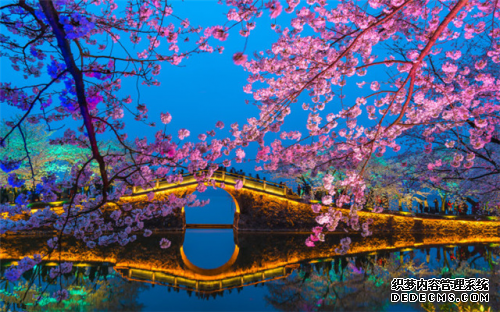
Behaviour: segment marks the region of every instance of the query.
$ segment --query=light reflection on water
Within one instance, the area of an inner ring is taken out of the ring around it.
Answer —
[[[345,311],[425,311],[421,304],[390,304],[390,282],[393,277],[422,277],[426,279],[436,277],[490,277],[490,304],[492,311],[500,310],[499,286],[500,248],[494,244],[479,244],[449,245],[453,243],[412,248],[416,239],[427,240],[413,236],[400,238],[389,237],[353,238],[353,250],[373,246],[373,252],[365,252],[344,256],[334,255],[334,246],[340,238],[334,235],[328,235],[326,244],[314,249],[304,247],[305,234],[234,234],[232,230],[187,230],[185,234],[172,234],[142,238],[123,249],[97,251],[92,257],[82,253],[80,248],[76,247],[71,259],[84,262],[63,278],[72,285],[73,303],[66,306],[68,310],[120,310],[167,311],[192,310],[311,311],[318,310]],[[207,279],[214,279],[221,283],[222,289],[206,290],[203,278],[190,271],[179,255],[181,245],[189,261],[202,269],[210,269],[222,266],[232,255],[236,243],[240,249],[236,262],[226,271]],[[35,238],[24,239],[20,238],[3,239],[2,253],[16,255],[16,249],[32,254],[47,240]],[[36,268],[39,274],[35,284],[43,287],[47,284],[48,266],[42,265]],[[165,236],[172,238],[172,246],[168,251],[157,248],[159,238]],[[15,292],[13,285],[0,282],[1,296],[7,295],[4,289]],[[382,250],[375,247],[387,243],[401,248]],[[115,259],[116,263],[105,263],[97,261],[105,257]],[[28,272],[20,280],[26,282],[34,272]],[[2,262],[2,275],[9,262],[5,258]],[[50,285],[49,293],[57,290],[57,285]],[[23,307],[11,306],[12,311]]]
[[[213,230],[209,229],[187,229],[184,238],[183,249],[188,259],[195,265],[201,268],[210,269],[219,267],[225,264],[231,257],[235,248],[232,229],[217,229]]]

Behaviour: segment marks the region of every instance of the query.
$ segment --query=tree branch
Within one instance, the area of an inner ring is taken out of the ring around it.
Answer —
[[[101,177],[103,181],[103,186],[106,191],[109,186],[108,179],[104,160],[99,151],[95,131],[89,111],[85,93],[85,87],[83,79],[83,74],[77,66],[73,55],[71,49],[69,40],[66,37],[66,33],[59,21],[59,16],[51,0],[40,0],[40,4],[45,15],[56,37],[58,45],[65,62],[67,69],[73,77],[75,83],[76,93],[80,110],[88,136],[90,143],[93,157],[98,163]],[[103,195],[104,199],[107,199],[107,194],[104,190]]]

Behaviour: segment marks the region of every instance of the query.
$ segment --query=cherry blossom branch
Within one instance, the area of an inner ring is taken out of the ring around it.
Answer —
[[[325,68],[315,75],[310,79],[298,90],[293,92],[281,105],[281,110],[286,103],[290,103],[294,99],[295,99],[308,87],[316,80],[322,76],[326,72],[335,66],[343,57],[347,56],[350,51],[355,45],[363,36],[366,33],[372,29],[382,24],[393,17],[409,3],[413,2],[413,0],[407,0],[402,4],[392,10],[392,12],[387,15],[382,19],[372,24],[359,33],[336,59]],[[275,118],[275,116],[269,116],[268,120],[271,120]]]
[[[86,98],[82,72],[77,67],[72,53],[69,41],[66,38],[66,34],[64,29],[60,23],[58,14],[53,5],[52,0],[41,0],[40,4],[56,37],[57,41],[68,70],[74,79],[77,96],[81,114],[86,128],[91,147],[93,158],[98,162],[103,183],[104,189],[106,190],[109,186],[105,163],[102,156],[100,155],[95,132],[90,115]],[[108,198],[105,191],[103,195],[104,199]]]
[[[425,57],[428,55],[431,49],[442,33],[446,29],[448,25],[456,15],[458,15],[459,11],[467,4],[468,0],[460,0],[455,6],[448,14],[442,22],[435,31],[433,35],[430,39],[418,58],[415,62],[409,74],[411,78],[410,84],[410,88],[407,97],[407,99],[399,115],[396,119],[392,124],[388,126],[387,130],[388,130],[395,125],[402,119],[410,101],[412,96],[416,71]]]
[[[409,61],[393,60],[387,60],[383,61],[366,64],[355,68],[357,69],[361,69],[369,67],[376,65],[387,64],[392,64],[396,63],[405,64],[413,64],[413,63]]]
[[[63,75],[67,73],[67,71],[65,70],[58,74],[56,78],[52,79],[49,83],[45,85],[45,87],[41,90],[39,92],[35,98],[29,105],[29,107],[27,111],[11,129],[5,136],[0,139],[0,146],[3,146],[5,141],[18,126],[19,128],[21,124],[26,118],[30,113],[36,101],[40,99],[41,96],[44,92],[46,90],[55,82],[59,80]]]
[[[460,0],[455,6],[448,14],[438,27],[434,32],[432,36],[429,40],[425,47],[420,54],[417,60],[414,62],[407,79],[393,97],[395,98],[400,91],[410,79],[410,85],[406,100],[398,116],[384,131],[387,131],[400,122],[404,115],[409,104],[413,94],[413,90],[415,82],[415,77],[416,71],[425,57],[428,55],[431,49],[439,37],[446,28],[451,21],[466,4],[469,0]],[[386,112],[379,122],[379,126],[376,134],[372,142],[373,142],[378,138],[379,132],[381,128],[381,124],[388,111],[389,111],[394,102],[392,102],[390,106],[387,108]],[[363,172],[367,164],[371,157],[371,152],[367,157],[365,164],[360,172]],[[372,154],[374,145],[372,144]]]
[[[31,171],[32,177],[33,191],[33,195],[35,191],[35,175],[33,166],[29,151],[27,145],[26,139],[21,127],[18,127],[20,133],[23,141],[24,150],[25,150],[28,160]]]

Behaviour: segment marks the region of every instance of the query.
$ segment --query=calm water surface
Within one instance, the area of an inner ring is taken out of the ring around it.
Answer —
[[[2,238],[0,248],[1,271],[0,292],[0,310],[23,310],[46,311],[54,310],[85,311],[339,311],[457,311],[464,306],[453,304],[390,303],[390,282],[394,277],[435,278],[486,277],[490,282],[489,303],[483,303],[484,308],[500,312],[500,239],[496,236],[482,237],[454,235],[401,235],[360,237],[351,235],[352,243],[348,254],[340,255],[335,251],[343,235],[327,235],[326,242],[310,249],[303,244],[308,234],[273,233],[238,233],[231,230],[203,230],[189,229],[183,233],[157,233],[147,238],[141,237],[126,247],[116,246],[88,251],[81,243],[68,238],[63,245],[65,251],[27,272],[14,284],[3,279],[6,269],[24,256],[47,252],[46,237],[7,236]],[[212,206],[185,211],[188,223],[231,224],[234,209],[224,196],[217,194]],[[49,274],[58,262],[74,261],[73,270],[56,281],[51,281]],[[59,289],[60,284],[70,289],[70,299],[56,305],[49,295]],[[168,237],[172,242],[171,248],[165,250],[158,248],[161,237]],[[44,298],[37,307],[32,304],[41,293]],[[16,304],[19,298],[25,296],[25,305]]]
[[[490,281],[490,302],[483,305],[499,312],[500,304],[499,288],[500,250],[497,243],[465,244],[427,244],[428,238],[411,236],[399,237],[353,237],[352,253],[342,256],[333,251],[341,237],[329,235],[326,243],[316,248],[308,248],[303,245],[306,234],[251,234],[235,233],[231,230],[188,230],[184,233],[165,233],[138,240],[126,248],[87,251],[76,242],[68,242],[68,252],[61,255],[61,261],[69,260],[76,261],[72,272],[64,276],[61,283],[69,286],[71,297],[65,306],[54,306],[48,299],[44,304],[53,309],[81,311],[104,310],[152,311],[203,311],[207,310],[258,311],[311,311],[318,310],[341,311],[427,311],[420,303],[394,304],[390,302],[390,282],[393,277],[437,278],[442,277],[487,277]],[[56,263],[45,262],[23,275],[19,282],[14,284],[2,281],[0,294],[5,309],[20,310],[24,307],[8,303],[13,294],[22,295],[28,283],[34,276],[34,288],[45,289],[47,294],[56,291],[60,282],[49,284],[49,273]],[[7,237],[2,240],[2,275],[19,254],[43,252],[45,238],[29,237]],[[172,239],[172,246],[166,251],[156,247],[162,236]],[[388,245],[401,247],[385,249]],[[26,309],[37,310],[27,304]]]

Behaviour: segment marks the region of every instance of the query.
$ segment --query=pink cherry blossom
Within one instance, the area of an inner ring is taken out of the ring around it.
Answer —
[[[214,28],[213,26],[212,33],[213,37],[221,41],[225,41],[227,39],[228,35],[227,29],[225,29],[220,26],[215,26]]]
[[[170,247],[172,242],[165,238],[162,238],[160,242],[160,246],[162,249],[166,249]]]
[[[313,241],[310,241],[312,240],[308,237],[305,242],[306,246],[309,247],[315,247],[315,245]]]
[[[311,207],[314,213],[320,213],[322,206],[319,204],[312,204]]]
[[[237,181],[236,179],[235,188],[237,190],[239,190],[243,188],[243,183],[242,181],[238,179]]]
[[[324,196],[322,199],[323,206],[324,205],[330,205],[332,202],[332,197],[328,195],[329,196]]]
[[[236,156],[239,158],[244,158],[246,154],[245,153],[243,150],[244,149],[239,148],[236,152]]]
[[[216,124],[216,128],[223,129],[224,127],[224,123],[222,121],[218,121]]]
[[[180,140],[182,140],[189,136],[190,135],[190,131],[186,129],[180,129],[178,132],[178,136]]]
[[[163,124],[167,124],[171,122],[172,118],[171,114],[167,112],[168,113],[161,113],[161,120]]]
[[[233,62],[237,65],[242,65],[247,62],[247,56],[240,52],[238,52],[233,55]]]
[[[274,18],[278,17],[281,13],[282,9],[282,7],[281,3],[277,0],[271,0],[265,5],[270,9],[271,13],[269,17]]]

